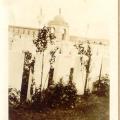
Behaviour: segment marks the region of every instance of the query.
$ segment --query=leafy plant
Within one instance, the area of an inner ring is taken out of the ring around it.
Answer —
[[[62,105],[67,108],[71,107],[72,108],[76,107],[75,106],[75,104],[77,97],[77,90],[75,86],[72,82],[70,82],[65,86],[64,87],[64,93],[62,99]]]
[[[109,83],[109,79],[108,75],[104,75],[106,76],[101,77],[101,79],[96,81],[96,82],[93,83],[93,93],[99,96],[109,96],[109,85],[110,87]]]
[[[53,44],[53,42],[54,44],[53,39],[55,39],[55,36],[53,32],[52,32],[50,27],[48,27],[44,26],[43,28],[39,30],[37,39],[33,40],[33,42],[35,45],[37,49],[37,52],[41,52],[40,53],[45,51],[47,47],[48,43],[49,43]]]
[[[75,44],[74,47],[78,50],[78,54],[82,55],[80,57],[80,61],[81,65],[83,65],[84,66],[86,71],[86,75],[84,89],[84,95],[86,96],[87,95],[88,97],[89,92],[87,88],[88,79],[90,71],[91,63],[92,51],[89,41],[87,41],[88,45],[87,44],[87,49],[85,49],[85,47],[81,44]],[[86,56],[87,58],[87,60],[83,60],[83,56]]]
[[[37,109],[35,110],[40,110],[44,108],[44,109],[47,108],[66,108],[64,109],[69,108],[74,108],[77,97],[77,91],[74,84],[69,82],[67,85],[63,85],[62,80],[60,82],[55,85],[50,85],[47,89],[42,91],[42,100],[41,102],[40,95],[41,94],[40,89],[39,91],[38,89],[34,95],[33,100],[32,98],[33,103],[32,104],[33,108]]]
[[[64,87],[62,83],[60,82],[57,84],[53,86],[55,87],[50,87],[46,90],[45,99],[46,102],[48,107],[52,108],[61,107],[62,98],[64,93]]]
[[[9,99],[9,105],[13,107],[17,107],[20,103],[20,91],[15,88],[9,88],[8,94],[9,98],[8,101]]]
[[[36,111],[37,110],[41,109],[42,102],[41,97],[41,93],[40,88],[39,88],[35,90],[35,92],[32,97],[32,104],[31,102],[32,109],[33,107]]]

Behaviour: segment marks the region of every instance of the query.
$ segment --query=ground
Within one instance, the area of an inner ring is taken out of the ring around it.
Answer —
[[[10,108],[9,111],[9,120],[109,120],[109,98],[107,97],[98,97],[94,95],[90,95],[92,96],[85,102],[78,99],[77,103],[75,108],[67,109],[69,110],[57,109],[53,109],[42,112],[36,112],[29,109],[17,108],[17,109]]]

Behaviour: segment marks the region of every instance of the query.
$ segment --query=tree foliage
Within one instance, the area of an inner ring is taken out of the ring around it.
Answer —
[[[40,94],[40,98],[42,101],[42,84],[43,80],[42,82],[43,76],[44,62],[44,51],[46,50],[49,43],[51,44],[55,43],[53,41],[54,38],[55,40],[55,36],[53,30],[52,32],[52,28],[44,26],[43,28],[39,30],[37,39],[33,40],[33,42],[35,45],[37,49],[36,52],[43,53],[42,56],[42,64],[41,77],[40,92],[41,92]]]
[[[50,51],[50,55],[51,57],[49,61],[50,63],[51,68],[52,66],[55,61],[56,56],[55,55],[57,51],[59,48],[57,46],[55,49]]]
[[[88,47],[86,47],[81,44],[76,44],[74,45],[77,50],[78,50],[78,54],[80,54],[80,61],[81,65],[85,68],[86,72],[86,75],[84,89],[84,94],[86,97],[89,96],[89,89],[87,89],[87,85],[90,71],[91,67],[91,63],[92,51],[89,41],[86,43],[88,43],[87,46]],[[87,59],[83,59],[85,58],[82,56],[86,56]]]
[[[53,39],[55,39],[55,36],[50,27],[48,27],[44,26],[43,28],[39,30],[37,39],[33,40],[33,42],[35,45],[37,49],[37,52],[42,52],[46,50],[48,43],[49,43],[53,44],[53,42],[54,44]]]

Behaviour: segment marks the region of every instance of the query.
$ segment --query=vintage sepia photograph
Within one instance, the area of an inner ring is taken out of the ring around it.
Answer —
[[[20,1],[16,0],[8,1],[9,20],[8,29],[8,38],[9,70],[8,95],[9,120],[110,120],[110,82],[111,78],[110,55],[110,50],[111,42],[113,39],[111,35],[111,31],[113,27],[113,18],[111,10],[112,2],[101,0],[22,0]]]

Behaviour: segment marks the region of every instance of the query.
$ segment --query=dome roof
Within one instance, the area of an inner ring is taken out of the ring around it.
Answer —
[[[69,23],[65,22],[64,18],[60,15],[56,15],[58,16],[55,16],[53,20],[48,23],[49,27],[51,25],[57,25],[64,26],[68,26],[68,24]]]

